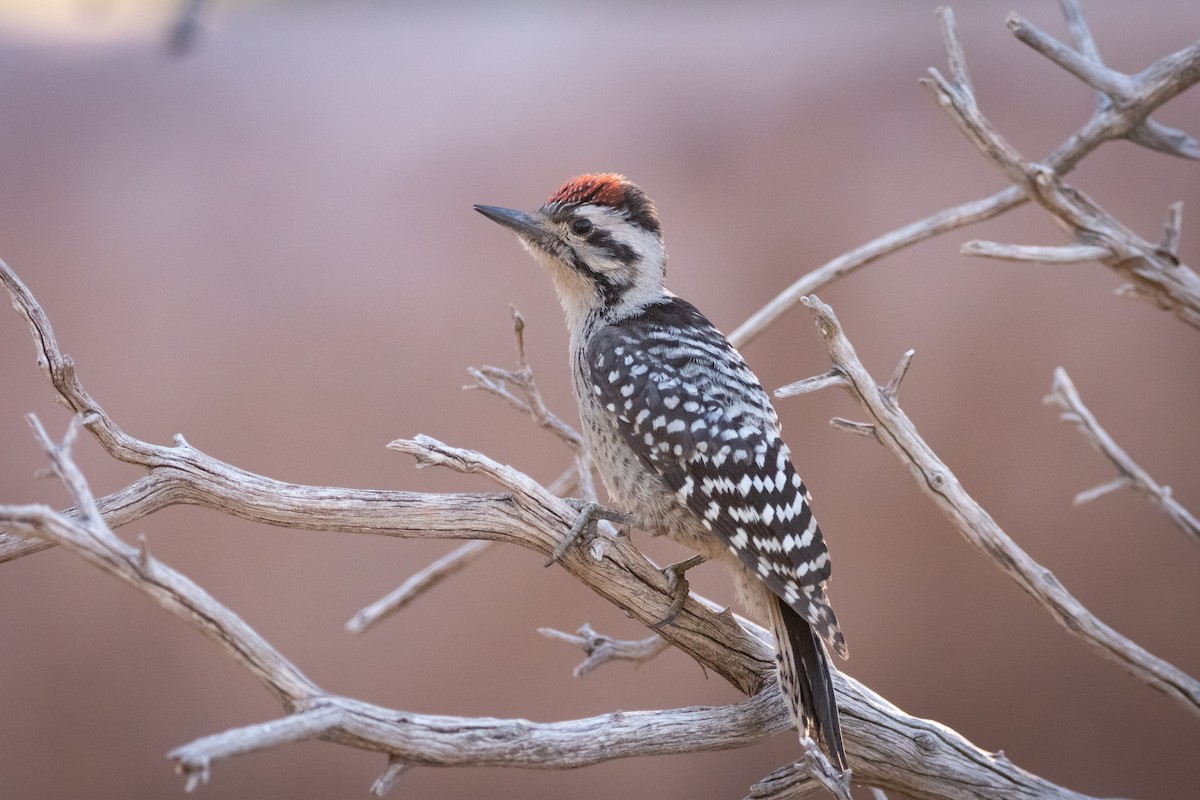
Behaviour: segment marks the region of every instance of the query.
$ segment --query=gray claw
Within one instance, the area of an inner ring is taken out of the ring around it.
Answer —
[[[649,625],[652,630],[658,630],[672,622],[681,610],[689,595],[690,587],[685,575],[688,570],[704,562],[705,556],[698,554],[683,561],[672,564],[662,570],[668,581],[673,597],[672,603],[667,613],[661,620]]]
[[[544,563],[545,568],[551,566],[561,558],[576,540],[580,538],[586,533],[589,539],[595,532],[596,524],[601,520],[605,520],[618,523],[624,522],[624,515],[595,503],[572,498],[565,498],[564,501],[580,512],[573,525],[564,537],[558,544]]]

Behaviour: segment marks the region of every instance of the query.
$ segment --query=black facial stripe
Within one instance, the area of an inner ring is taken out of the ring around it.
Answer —
[[[627,191],[625,201],[620,207],[612,209],[619,212],[625,219],[646,230],[661,235],[661,227],[654,206],[640,189],[635,192]],[[543,205],[540,211],[556,222],[569,221],[574,218],[574,211],[582,203],[575,201],[570,203],[556,202]]]
[[[610,306],[616,304],[621,298],[629,287],[625,286],[619,286],[613,282],[609,276],[592,269],[575,252],[570,251],[572,267],[582,274],[587,276],[596,284],[605,300],[605,304]]]
[[[625,243],[617,242],[609,232],[601,228],[594,228],[586,238],[590,244],[610,257],[626,265],[632,265],[642,258],[635,250]]]

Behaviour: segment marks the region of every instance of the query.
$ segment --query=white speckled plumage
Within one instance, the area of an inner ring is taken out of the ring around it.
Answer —
[[[618,174],[582,175],[564,185],[535,215],[484,206],[479,211],[516,231],[527,248],[551,275],[565,311],[571,339],[571,369],[585,437],[599,473],[616,507],[637,527],[656,535],[664,534],[729,567],[748,614],[770,625],[776,637],[780,681],[797,727],[819,741],[836,766],[846,768],[828,661],[820,640],[845,657],[845,641],[823,590],[830,574],[829,554],[812,513],[808,492],[793,466],[769,397],[738,352],[694,306],[664,290],[665,253],[655,209],[643,192]]]

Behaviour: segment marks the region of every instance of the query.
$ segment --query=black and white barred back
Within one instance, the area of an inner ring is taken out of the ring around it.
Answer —
[[[821,587],[830,575],[829,555],[809,503],[807,490],[793,466],[769,397],[738,352],[695,307],[678,297],[666,296],[632,316],[600,328],[589,337],[578,369],[595,401],[608,414],[623,442],[643,464],[659,476],[705,530],[715,534],[729,551],[809,624],[840,655],[846,656],[845,641]]]

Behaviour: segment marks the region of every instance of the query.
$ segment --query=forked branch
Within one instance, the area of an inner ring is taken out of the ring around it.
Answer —
[[[1127,279],[1131,288],[1126,291],[1168,310],[1193,327],[1200,328],[1200,277],[1174,256],[1138,236],[1082,192],[1064,183],[1054,165],[1029,162],[992,126],[980,110],[972,86],[960,76],[956,78],[963,52],[948,8],[940,9],[952,79],[948,80],[932,67],[929,78],[923,81],[954,122],[982,154],[994,163],[1024,194],[1042,206],[1075,237],[1078,247],[1068,251],[1074,261],[1083,253],[1094,254],[1098,260]],[[1072,71],[1102,88],[1110,101],[1093,119],[1112,116],[1119,109],[1139,109],[1122,120],[1123,137],[1139,129],[1150,112],[1149,97],[1166,101],[1200,80],[1200,42],[1168,56],[1134,76],[1124,76],[1073,52],[1014,15],[1009,21],[1015,31],[1061,64],[1072,64]],[[973,241],[964,247],[964,252],[997,256],[998,245]],[[1005,256],[1030,260],[1031,250],[1009,246],[998,248]],[[1194,147],[1180,149],[1176,154],[1195,157]]]
[[[1118,488],[1130,488],[1159,508],[1186,534],[1196,543],[1200,544],[1200,521],[1174,498],[1169,486],[1160,485],[1119,446],[1099,423],[1084,403],[1065,369],[1060,367],[1055,370],[1051,393],[1045,398],[1045,402],[1056,404],[1063,409],[1061,419],[1075,424],[1089,444],[1108,459],[1117,469],[1118,477],[1115,481],[1082,493],[1076,497],[1076,504],[1087,502]]]
[[[846,377],[845,387],[867,414],[876,439],[908,468],[919,486],[950,519],[961,533],[998,567],[1051,613],[1061,625],[1103,656],[1118,663],[1131,674],[1175,700],[1194,715],[1200,716],[1200,682],[1130,641],[1094,616],[1062,585],[1050,570],[1035,561],[1005,533],[989,514],[967,492],[949,468],[921,438],[912,422],[865,370],[832,309],[814,296],[803,300],[815,317],[817,329],[825,344],[836,372]],[[792,387],[784,387],[775,393],[782,398],[793,394]]]
[[[691,598],[661,636],[753,697],[733,706],[622,713],[553,723],[435,716],[386,709],[324,692],[240,619],[197,586],[147,552],[118,540],[71,462],[68,447],[42,442],[67,481],[79,511],[73,517],[42,506],[0,506],[0,525],[24,537],[39,537],[63,546],[131,584],[216,641],[278,698],[285,717],[199,739],[171,753],[190,783],[206,779],[216,760],[311,737],[387,754],[388,766],[377,788],[384,789],[408,766],[499,765],[562,769],[628,756],[688,752],[745,746],[787,728],[786,712],[770,679],[772,653],[766,632]],[[176,502],[193,503],[273,525],[411,537],[490,539],[518,544],[545,554],[570,526],[574,510],[525,475],[470,451],[460,450],[423,437],[395,445],[425,462],[488,475],[505,487],[505,494],[424,494],[297,486],[238,470],[179,441],[172,447],[153,446],[123,434],[87,395],[71,369],[69,381],[54,381],[66,403],[88,405],[91,417],[78,423],[94,432],[109,452],[145,466],[148,474],[119,495],[131,497],[122,514],[135,518]],[[982,751],[946,727],[906,715],[852,679],[838,673],[834,685],[843,715],[848,756],[857,780],[924,798],[960,798],[968,785],[970,797],[990,800],[1015,796],[1075,800],[1083,797],[1020,770],[1000,757]],[[571,550],[560,563],[580,581],[647,624],[658,620],[672,601],[665,578],[623,539],[613,539],[597,555]],[[66,364],[40,306],[2,262],[0,271],[18,306],[39,323],[33,328],[41,364]]]
[[[1030,199],[1018,186],[1010,186],[987,197],[950,207],[896,229],[839,256],[802,276],[773,298],[730,334],[729,340],[740,349],[756,338],[804,297],[849,274],[888,255],[941,234],[993,218],[1022,205]],[[1124,96],[1120,104],[1101,102],[1087,122],[1044,158],[1040,164],[1060,177],[1069,173],[1087,155],[1106,142],[1124,138],[1151,147],[1142,135],[1150,114],[1196,82],[1196,52],[1198,43],[1156,63],[1137,75],[1137,90]],[[1095,46],[1076,0],[1063,0],[1062,5],[1070,26],[1085,53],[1094,52]],[[962,65],[962,70],[951,73],[966,76],[965,57],[961,57],[962,47],[956,36],[947,36],[947,44],[953,63]],[[1184,137],[1174,150],[1167,151],[1188,158],[1200,158],[1200,149],[1191,137]],[[952,15],[943,15],[943,29],[953,31]]]
[[[61,353],[45,314],[15,274],[0,262],[0,277],[30,326],[40,363],[62,400],[77,416],[63,444],[56,444],[35,424],[37,435],[76,506],[63,513],[41,506],[0,506],[0,523],[16,535],[0,534],[0,562],[58,544],[132,585],[220,644],[280,701],[284,717],[199,739],[170,753],[190,783],[207,779],[212,763],[223,758],[312,738],[386,754],[388,764],[373,790],[381,795],[411,766],[501,765],[560,770],[635,755],[657,755],[745,746],[787,729],[786,713],[773,684],[766,632],[691,597],[661,638],[619,643],[586,630],[574,642],[588,650],[591,667],[614,659],[642,662],[672,644],[751,697],[730,706],[622,713],[548,723],[425,715],[382,708],[324,692],[228,609],[146,550],[120,540],[111,529],[178,502],[200,505],[252,520],[295,529],[474,541],[417,575],[362,621],[401,605],[496,542],[508,542],[548,555],[570,526],[576,513],[550,490],[512,468],[423,436],[392,444],[420,462],[488,475],[505,490],[491,494],[383,492],[294,485],[246,472],[202,453],[178,436],[172,446],[153,445],[125,434],[84,390],[70,359]],[[1129,277],[1134,287],[1200,328],[1194,273],[1178,264],[1180,210],[1174,207],[1156,248],[1141,240],[1060,180],[1082,157],[1103,142],[1119,137],[1189,158],[1200,154],[1194,138],[1147,119],[1153,110],[1200,79],[1200,44],[1171,55],[1132,77],[1104,68],[1075,2],[1063,2],[1079,52],[1071,50],[1017,19],[1009,22],[1019,37],[1101,91],[1101,101],[1089,122],[1038,165],[1026,161],[978,115],[964,54],[948,12],[944,14],[951,81],[934,74],[935,90],[971,137],[1017,185],[984,199],[948,209],[868,243],[801,278],[732,334],[733,344],[742,346],[805,295],[869,262],[931,236],[997,215],[1033,197],[1073,231],[1076,244],[1047,249],[992,246],[993,254],[1062,261],[1096,257]],[[1141,649],[1094,618],[1049,573],[1020,550],[971,498],[918,436],[895,399],[911,352],[882,389],[869,378],[830,310],[814,298],[809,302],[835,365],[829,374],[804,382],[796,391],[839,385],[854,393],[870,420],[842,426],[872,436],[894,452],[962,532],[1086,643],[1199,714],[1200,690],[1195,680]],[[1079,800],[1083,797],[1018,769],[1001,754],[986,753],[944,726],[908,716],[846,675],[836,674],[834,683],[855,779],[914,797]],[[672,598],[665,577],[623,539],[613,538],[590,550],[572,548],[560,562],[572,576],[630,615],[646,623],[661,619]],[[524,352],[523,322],[514,311],[518,358],[516,371],[485,367],[473,372],[479,386],[502,397],[561,438],[570,448],[584,499],[596,499],[581,439],[542,403]],[[112,457],[145,467],[147,474],[112,496],[94,499],[70,457],[70,445],[80,424],[89,430]],[[799,797],[813,789],[812,766],[803,761],[777,771],[751,789],[757,798]]]

